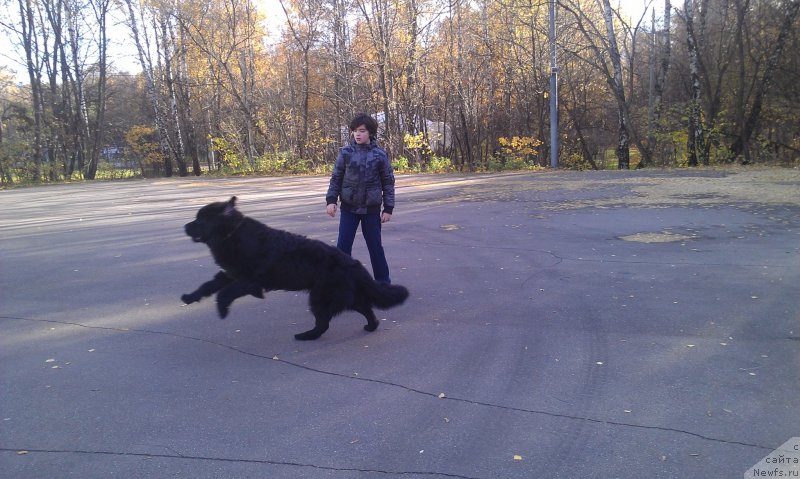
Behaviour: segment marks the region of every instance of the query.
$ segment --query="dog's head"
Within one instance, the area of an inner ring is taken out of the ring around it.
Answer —
[[[242,216],[235,208],[236,197],[232,196],[228,202],[215,202],[202,207],[198,212],[195,220],[185,225],[185,232],[195,242],[209,243],[210,241],[223,239],[230,235],[237,225],[241,220]]]

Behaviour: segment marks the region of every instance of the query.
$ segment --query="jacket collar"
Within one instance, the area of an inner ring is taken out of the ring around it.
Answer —
[[[370,150],[376,147],[377,143],[375,139],[371,138],[369,143],[365,145],[361,145],[359,144],[353,139],[350,140],[350,146],[355,149],[362,148],[370,149]]]

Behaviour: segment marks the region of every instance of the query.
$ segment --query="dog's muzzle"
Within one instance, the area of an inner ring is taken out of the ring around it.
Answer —
[[[191,223],[186,224],[184,229],[186,234],[191,237],[193,242],[202,242],[203,240],[201,232],[193,231],[195,228],[194,222],[189,222]]]

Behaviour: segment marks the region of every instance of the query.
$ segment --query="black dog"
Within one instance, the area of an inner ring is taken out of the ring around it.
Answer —
[[[315,328],[294,336],[299,340],[313,340],[318,338],[328,329],[330,320],[344,310],[355,310],[367,318],[366,331],[374,331],[379,326],[372,307],[386,309],[403,303],[410,294],[405,287],[377,283],[362,264],[334,247],[320,241],[272,228],[244,215],[235,209],[235,195],[227,202],[212,203],[200,208],[195,220],[185,225],[186,234],[196,242],[202,242],[208,245],[216,262],[222,269],[212,280],[203,284],[195,291],[180,297],[184,303],[189,304],[216,293],[218,314],[225,319],[233,300],[248,295],[263,298],[263,293],[270,290],[309,291],[309,305],[315,319]]]

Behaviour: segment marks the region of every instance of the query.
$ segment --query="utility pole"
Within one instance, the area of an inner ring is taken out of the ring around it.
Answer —
[[[551,168],[556,169],[558,166],[558,106],[557,77],[558,71],[556,55],[556,30],[555,26],[556,12],[556,0],[549,0],[549,38],[551,58],[550,94],[550,115],[551,157]]]

